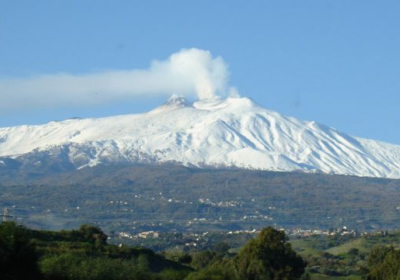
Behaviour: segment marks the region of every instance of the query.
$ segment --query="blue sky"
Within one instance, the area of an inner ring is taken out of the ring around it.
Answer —
[[[399,114],[400,94],[400,16],[400,3],[396,1],[349,0],[235,1],[175,1],[117,1],[0,1],[0,103],[0,127],[24,124],[37,124],[74,117],[98,117],[119,114],[144,112],[160,104],[166,99],[165,95],[151,93],[105,100],[95,103],[81,102],[51,104],[31,102],[29,98],[17,105],[7,107],[15,93],[3,85],[10,80],[22,85],[29,79],[63,74],[75,77],[107,72],[124,73],[128,71],[149,69],[152,61],[166,62],[171,55],[183,49],[195,48],[209,51],[214,59],[221,56],[230,73],[229,86],[235,86],[242,96],[250,97],[261,105],[284,114],[307,120],[314,120],[353,135],[400,144]],[[68,95],[69,88],[61,84],[53,95]],[[53,96],[40,95],[44,100]]]

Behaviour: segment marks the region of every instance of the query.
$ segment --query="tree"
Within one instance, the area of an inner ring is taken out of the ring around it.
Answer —
[[[24,227],[12,222],[3,222],[0,226],[0,279],[40,279],[41,275],[38,266],[38,258],[34,244],[30,240],[28,230]]]
[[[106,244],[108,236],[99,228],[91,225],[83,224],[78,231],[79,233],[85,241],[92,243],[96,245],[96,247],[100,247]]]
[[[250,240],[242,249],[234,260],[236,271],[240,279],[253,280],[281,280],[299,279],[304,272],[307,263],[299,256],[296,253],[287,242],[288,239],[283,231],[276,230],[271,227],[263,229],[257,238]]]
[[[191,266],[197,270],[200,270],[205,268],[215,261],[215,259],[217,256],[217,254],[216,253],[212,251],[206,250],[207,251],[198,252],[193,255],[192,259]]]
[[[392,247],[378,247],[373,248],[370,253],[368,257],[367,264],[368,269],[367,280],[394,280],[400,278],[400,251],[396,250]]]

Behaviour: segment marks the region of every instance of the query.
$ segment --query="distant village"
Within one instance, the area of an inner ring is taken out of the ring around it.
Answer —
[[[343,228],[339,228],[334,230],[307,229],[289,229],[285,230],[284,228],[279,228],[279,230],[283,231],[289,236],[296,236],[303,237],[319,235],[332,236],[339,235],[343,236],[347,235],[358,236],[366,235],[372,233],[359,233],[354,230],[349,230],[345,225]],[[120,238],[138,239],[141,238],[145,239],[148,238],[159,238],[161,232],[155,231],[144,231],[136,234],[129,233],[125,232],[120,232],[116,235]],[[260,233],[260,230],[252,229],[254,230],[237,230],[233,231],[221,232],[221,234],[233,235],[248,234],[252,234],[256,235]],[[201,236],[206,236],[210,232],[205,232],[203,233],[191,233],[187,235],[192,236],[196,237]],[[379,232],[384,234],[383,230]]]

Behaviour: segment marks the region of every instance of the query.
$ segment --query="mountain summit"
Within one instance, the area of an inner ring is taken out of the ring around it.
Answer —
[[[173,96],[163,105],[147,113],[92,119],[73,119],[34,126],[27,125],[0,129],[0,168],[16,162],[26,165],[40,165],[50,160],[54,160],[72,168],[81,168],[110,163],[173,163],[201,167],[230,167],[261,170],[318,172],[373,177],[400,178],[400,146],[350,136],[334,129],[314,122],[301,121],[261,107],[248,98],[235,98],[204,100],[190,103],[182,97]]]
[[[188,102],[184,97],[176,95],[172,95],[165,104],[167,106],[183,106],[188,105]]]

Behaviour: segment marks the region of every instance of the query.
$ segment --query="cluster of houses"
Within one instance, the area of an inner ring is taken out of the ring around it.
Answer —
[[[212,205],[210,206],[225,207],[240,207],[244,204],[242,202],[236,201],[220,201],[216,202],[209,200],[211,199],[205,198],[199,198],[199,200],[198,201],[203,204]]]
[[[123,238],[135,239],[140,238],[146,239],[149,238],[158,238],[159,236],[159,232],[155,231],[144,231],[137,234],[131,234],[126,232],[122,232],[118,233],[118,237]]]
[[[350,235],[354,236],[358,235],[357,231],[348,229],[346,226],[342,226],[344,227],[329,230],[315,229],[299,229],[301,228],[296,229],[285,230],[284,228],[279,229],[285,231],[288,235],[295,236],[300,236],[304,237],[316,235],[324,235],[329,236],[342,235],[342,236],[346,235]]]

